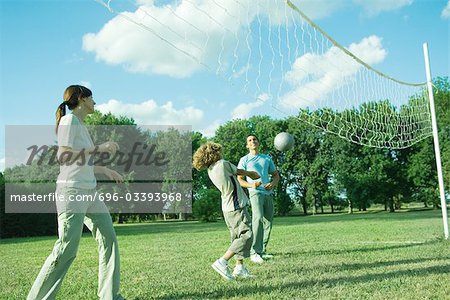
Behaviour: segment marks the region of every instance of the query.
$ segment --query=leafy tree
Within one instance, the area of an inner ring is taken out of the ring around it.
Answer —
[[[241,157],[248,153],[245,147],[246,142],[245,141],[246,136],[250,133],[252,133],[252,130],[250,122],[246,120],[241,120],[239,119],[230,121],[220,126],[216,131],[213,141],[219,143],[223,146],[223,158],[237,165]]]
[[[443,171],[444,183],[447,189],[447,193],[449,193],[450,185],[450,83],[447,77],[437,77],[433,82],[435,87],[434,91],[435,107],[436,113],[440,147]]]
[[[415,199],[423,202],[425,206],[431,203],[435,209],[440,207],[437,173],[436,162],[434,151],[433,138],[427,138],[414,145],[408,158],[408,175],[409,179],[413,184],[413,196]],[[439,140],[441,157],[443,170],[444,184],[448,189],[450,185],[450,84],[447,77],[439,77],[434,80],[434,96]]]
[[[435,209],[439,207],[439,194],[437,183],[437,173],[436,164],[433,146],[431,139],[426,139],[414,146],[414,152],[410,155],[409,160],[408,174],[409,178],[414,185],[414,190],[413,195],[416,200],[423,202],[426,208],[431,203]]]
[[[273,141],[275,137],[278,133],[287,129],[287,121],[276,121],[267,116],[255,116],[245,120],[233,120],[219,127],[213,140],[224,146],[223,154],[224,158],[237,165],[241,157],[249,153],[246,147],[246,137],[250,134],[254,134],[258,137],[260,144],[260,152],[271,156],[280,174],[281,179],[277,187],[274,192],[274,199],[275,213],[279,215],[286,215],[293,207],[293,202],[289,196],[290,184],[289,180],[290,172],[286,167],[284,163],[288,158],[290,151],[286,153],[281,153],[274,148]]]
[[[192,132],[188,131],[182,131],[175,128],[170,128],[167,130],[158,132],[156,138],[156,142],[159,151],[163,151],[166,155],[170,159],[163,173],[164,181],[162,185],[161,191],[166,193],[181,194],[181,201],[177,201],[167,202],[164,208],[163,212],[179,213],[179,219],[186,217],[188,212],[192,211],[192,186],[183,182],[192,178],[192,164],[190,159],[192,151]]]
[[[202,191],[209,189],[215,189],[215,188],[210,180],[206,171],[198,171],[194,168],[192,168],[192,195],[193,215],[196,216],[194,211],[194,207],[199,206],[194,203],[200,198],[204,196]],[[207,142],[207,139],[199,132],[192,132],[192,154],[203,144]],[[201,207],[204,204],[199,204]]]
[[[220,192],[216,189],[212,189],[208,188],[202,190],[198,192],[197,198],[193,204],[193,214],[198,220],[208,222],[212,222],[216,221],[219,216],[221,216],[221,197]]]

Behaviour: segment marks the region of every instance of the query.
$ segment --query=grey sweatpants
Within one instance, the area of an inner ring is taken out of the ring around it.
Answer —
[[[251,254],[257,254],[261,255],[266,252],[266,248],[269,241],[272,228],[274,213],[273,196],[268,194],[258,193],[250,193],[250,199],[252,210],[252,229],[254,237],[251,252]]]
[[[37,277],[28,295],[27,300],[33,300],[54,299],[69,268],[76,257],[84,223],[91,231],[98,243],[99,263],[98,286],[98,297],[103,300],[116,300],[123,299],[119,293],[120,277],[120,265],[118,243],[109,212],[105,204],[97,199],[93,201],[73,202],[58,203],[58,239],[55,244],[52,253],[48,256]],[[56,193],[63,194],[66,198],[70,195],[94,195],[96,190],[91,190],[72,188],[67,188],[58,189]]]

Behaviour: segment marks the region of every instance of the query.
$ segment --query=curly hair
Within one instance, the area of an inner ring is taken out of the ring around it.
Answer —
[[[193,167],[199,171],[205,169],[222,158],[222,154],[221,153],[223,148],[221,144],[210,142],[206,142],[208,143],[204,144],[197,149],[193,156]]]

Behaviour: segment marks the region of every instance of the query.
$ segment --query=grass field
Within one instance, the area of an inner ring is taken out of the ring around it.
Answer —
[[[228,232],[224,223],[174,222],[124,225],[116,226],[121,254],[122,282],[121,291],[123,295],[132,300],[161,299],[388,299],[450,299],[450,242],[443,239],[443,229],[440,211],[428,210],[392,213],[382,212],[373,212],[364,213],[276,218],[269,250],[276,256],[263,265],[247,264],[250,270],[257,278],[227,282],[212,270],[210,264],[226,250],[229,243]],[[50,253],[56,237],[2,239],[0,246],[1,261],[0,299],[24,299],[46,257]],[[97,279],[97,261],[96,242],[88,233],[82,238],[78,255],[63,284],[57,299],[96,299]]]

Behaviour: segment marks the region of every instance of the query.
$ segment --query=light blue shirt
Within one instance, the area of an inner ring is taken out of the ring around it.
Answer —
[[[254,155],[250,153],[240,159],[238,166],[238,168],[248,171],[256,171],[261,177],[260,179],[254,180],[248,177],[246,178],[247,182],[251,183],[255,181],[261,181],[262,184],[256,189],[254,188],[249,188],[249,192],[257,193],[272,194],[273,192],[272,190],[266,191],[263,186],[271,181],[271,177],[270,175],[276,171],[273,161],[270,156],[263,154],[259,154]]]

